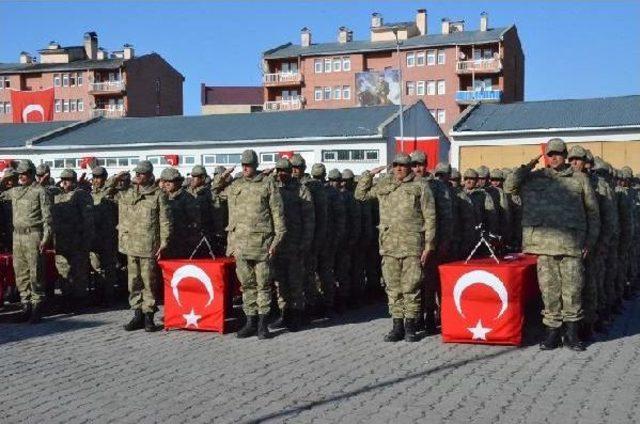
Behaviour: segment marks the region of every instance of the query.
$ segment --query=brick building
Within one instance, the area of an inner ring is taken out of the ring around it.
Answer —
[[[201,112],[203,115],[212,114],[246,113],[263,111],[263,88],[260,86],[208,86],[203,83],[201,85]]]
[[[427,10],[419,9],[413,22],[385,23],[378,12],[371,15],[370,40],[354,40],[352,31],[342,26],[338,30],[337,43],[313,43],[309,28],[302,28],[300,45],[288,43],[266,51],[263,55],[265,111],[275,110],[341,108],[358,106],[358,97],[356,91],[356,73],[400,68],[402,79],[402,102],[408,105],[423,100],[444,131],[448,131],[459,115],[468,105],[480,102],[505,102],[522,101],[524,97],[524,56],[515,25],[497,28],[489,28],[488,15],[484,12],[480,18],[480,29],[471,31],[465,30],[465,21],[452,21],[444,17],[438,32],[428,30]]]
[[[98,38],[96,32],[86,32],[83,45],[65,47],[53,41],[44,49],[39,50],[40,60],[36,61],[28,52],[21,52],[19,63],[0,63],[0,123],[12,122],[11,90],[29,91],[54,88],[55,100],[53,121],[81,120],[99,116],[114,118],[128,116],[142,117],[146,116],[179,115],[183,114],[183,87],[184,77],[157,53],[135,56],[133,46],[125,44],[122,50],[109,53],[98,46]]]

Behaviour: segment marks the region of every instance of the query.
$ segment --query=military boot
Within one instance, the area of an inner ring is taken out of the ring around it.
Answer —
[[[301,310],[293,309],[289,311],[289,315],[288,320],[285,325],[288,331],[295,332],[299,331],[302,325],[302,316],[305,312]]]
[[[24,303],[21,305],[21,309],[19,313],[15,318],[15,322],[20,323],[27,322],[30,318],[32,310],[32,306],[31,303]]]
[[[247,316],[245,325],[236,333],[236,338],[245,338],[253,336],[256,334],[258,317],[257,315],[250,315],[252,316]]]
[[[583,320],[580,324],[579,329],[579,339],[583,341],[584,342],[589,342],[593,341],[594,337],[594,324]]]
[[[561,327],[555,328],[547,327],[545,339],[541,342],[539,346],[541,350],[550,350],[555,349],[559,347],[561,343]]]
[[[437,334],[438,330],[437,329],[434,311],[427,311],[427,312],[424,323],[424,327],[425,335],[429,336]]]
[[[41,302],[40,303],[34,304],[32,308],[31,314],[29,318],[29,324],[36,324],[40,323],[42,319],[43,305]]]
[[[564,345],[570,349],[576,351],[584,351],[585,348],[582,342],[578,336],[578,330],[579,322],[565,322],[565,326]]]
[[[258,316],[258,322],[257,335],[258,339],[262,340],[267,339],[271,337],[271,333],[269,331],[267,323],[267,315],[262,314]]]
[[[277,319],[269,325],[269,329],[271,330],[275,330],[287,327],[290,315],[290,311],[286,309],[283,309],[280,313]]]
[[[142,312],[139,308],[134,311],[134,316],[130,322],[123,326],[125,331],[131,331],[138,330],[144,328],[144,317]]]
[[[393,327],[391,331],[384,337],[384,342],[397,342],[404,339],[405,333],[404,326],[404,322],[402,318],[393,318]]]
[[[144,313],[144,328],[145,332],[155,332],[161,329],[160,328],[160,327],[155,325],[154,318],[154,313],[152,312],[146,312],[148,313]]]
[[[415,342],[419,340],[418,336],[416,334],[416,319],[414,318],[407,318],[404,323],[404,328],[405,332],[404,339],[407,342]]]

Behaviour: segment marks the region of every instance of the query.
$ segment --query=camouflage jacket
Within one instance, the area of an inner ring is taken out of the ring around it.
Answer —
[[[326,243],[325,248],[333,252],[335,252],[338,247],[344,240],[346,228],[346,213],[345,208],[338,191],[333,187],[326,183],[323,188],[326,195],[327,203],[327,220]]]
[[[46,189],[34,182],[31,186],[17,186],[10,190],[3,192],[0,196],[3,200],[9,200],[12,204],[12,219],[14,232],[29,229],[40,230],[42,233],[42,242],[49,243],[52,239],[52,216],[51,214],[52,202],[51,196],[47,193]]]
[[[159,188],[153,185],[144,187],[134,184],[126,190],[118,192],[115,199],[118,204],[119,218],[118,229],[119,251],[128,255],[149,258],[153,258],[159,249],[167,247],[172,231],[172,224],[171,213],[166,194]]]
[[[283,240],[286,232],[283,201],[274,181],[263,174],[259,174],[251,178],[242,177],[235,180],[227,187],[220,191],[225,182],[219,180],[215,187],[227,201],[229,210],[228,238],[227,255],[253,260],[267,260],[270,247],[274,247],[276,251]]]
[[[457,252],[460,257],[466,257],[471,251],[477,241],[477,235],[478,233],[475,227],[477,225],[474,206],[473,202],[462,188],[455,188],[455,194],[457,217],[456,223],[458,238]]]
[[[2,191],[1,194],[8,193],[3,196],[7,198],[3,200],[0,195],[0,251],[12,251],[12,235],[13,231],[12,212],[12,203],[10,199],[9,191],[13,190],[13,188],[9,188],[9,189]]]
[[[100,188],[94,187],[91,193],[93,201],[94,231],[95,235],[92,247],[92,251],[100,251],[104,249],[113,249],[117,241],[117,206],[113,199],[111,190],[105,186]]]
[[[170,258],[188,258],[196,247],[201,238],[200,219],[200,214],[197,201],[191,194],[184,189],[181,188],[173,193],[167,193],[167,200],[171,212],[172,226],[172,233],[169,239],[168,246],[164,256]]]
[[[523,251],[528,253],[550,255],[581,256],[583,248],[593,250],[598,239],[600,228],[600,219],[597,199],[589,181],[584,173],[576,173],[566,164],[558,171],[551,168],[545,168],[534,171],[532,165],[523,165],[508,176],[504,186],[507,193],[519,193],[522,199],[523,209],[522,225],[523,229]]]
[[[617,248],[617,240],[619,236],[619,218],[616,209],[613,204],[616,200],[615,193],[603,177],[594,174],[590,174],[589,179],[598,201],[601,223],[601,229],[597,245],[598,251],[603,255],[609,248]]]
[[[412,256],[420,256],[424,250],[434,250],[435,246],[436,224],[436,210],[434,197],[428,185],[411,173],[403,181],[398,181],[393,178],[381,178],[376,186],[372,186],[373,176],[368,170],[362,174],[355,191],[355,197],[360,200],[377,197],[379,204],[380,215],[379,234],[380,255],[401,258]]]
[[[451,244],[453,237],[453,227],[454,201],[447,185],[438,179],[434,178],[427,180],[434,197],[436,208],[436,246],[440,246],[442,244]]]
[[[326,193],[321,182],[312,178],[307,173],[301,178],[300,182],[308,188],[312,196],[314,208],[315,223],[313,240],[311,249],[314,254],[318,254],[322,248],[324,248],[327,238],[327,212],[328,205]]]
[[[72,252],[77,250],[88,251],[92,245],[95,229],[94,219],[93,202],[91,195],[83,189],[76,188],[68,192],[61,191],[54,196],[52,209],[54,236],[54,244],[56,252],[63,254]]]
[[[619,252],[626,252],[630,247],[633,238],[635,221],[634,223],[634,205],[627,187],[621,187],[619,186],[615,188],[616,199],[618,207],[619,225]]]
[[[492,232],[490,233],[498,234],[499,225],[497,211],[494,201],[487,191],[481,188],[476,188],[469,191],[465,190],[465,192],[471,201],[472,201],[476,225],[483,223],[485,230]]]
[[[349,190],[344,189],[338,192],[343,203],[345,212],[345,230],[344,241],[352,248],[358,244],[360,240],[362,224],[362,213],[360,203],[355,198],[353,193]]]
[[[200,215],[199,224],[203,234],[207,237],[210,242],[213,242],[215,230],[214,219],[212,191],[210,187],[205,185],[195,188],[189,187],[186,191],[197,201],[198,209]]]
[[[280,182],[276,183],[283,201],[286,229],[286,233],[282,243],[277,252],[277,255],[282,256],[297,254],[305,255],[309,253],[313,242],[315,221],[315,212],[312,195],[309,189],[295,179],[291,179],[288,183],[284,184]]]
[[[498,235],[502,236],[505,241],[511,239],[511,225],[512,217],[510,209],[509,199],[504,190],[498,187],[489,186],[484,189],[490,195],[495,206],[498,226],[496,230]]]

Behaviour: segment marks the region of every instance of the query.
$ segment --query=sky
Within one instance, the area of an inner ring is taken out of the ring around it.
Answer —
[[[415,20],[416,9],[426,8],[428,12],[428,32],[440,32],[440,19],[465,20],[466,29],[478,29],[480,12],[488,12],[490,28],[516,25],[525,54],[525,100],[596,97],[640,94],[640,1],[310,1],[104,1],[82,2],[4,1],[0,1],[0,62],[17,62],[21,51],[35,53],[53,40],[63,45],[81,45],[84,31],[97,31],[100,45],[110,51],[120,50],[125,43],[133,44],[137,55],[156,51],[185,76],[184,93],[184,114],[200,114],[200,85],[261,85],[261,52],[287,42],[300,43],[300,29],[305,26],[311,29],[313,42],[335,42],[340,25],[354,30],[354,39],[367,39],[369,35],[370,13],[379,11],[387,22]]]

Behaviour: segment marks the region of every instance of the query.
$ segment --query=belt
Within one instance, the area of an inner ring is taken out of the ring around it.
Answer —
[[[35,226],[33,227],[25,227],[21,228],[17,227],[14,227],[14,230],[13,230],[15,234],[22,234],[39,233],[43,232],[43,230],[41,226]]]

